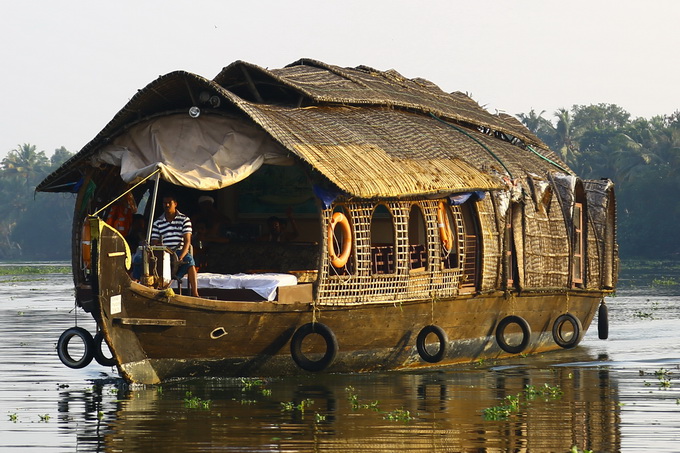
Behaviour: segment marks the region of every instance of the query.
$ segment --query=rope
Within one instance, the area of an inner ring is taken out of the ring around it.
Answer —
[[[566,173],[570,174],[571,172],[560,165],[554,161],[546,157],[539,153],[530,145],[526,145],[527,149],[528,149],[533,153],[556,167],[560,169]]]
[[[510,178],[513,179],[512,173],[510,171],[501,159],[490,149],[483,143],[463,129],[458,127],[443,120],[432,113],[429,113],[430,116],[435,119],[459,132],[463,134],[474,141],[478,144],[485,150],[497,161],[498,161],[505,170]]]
[[[146,181],[157,173],[162,169],[158,168],[152,173],[130,188],[119,196],[103,207],[91,215],[96,217],[98,214],[106,209],[127,194]]]

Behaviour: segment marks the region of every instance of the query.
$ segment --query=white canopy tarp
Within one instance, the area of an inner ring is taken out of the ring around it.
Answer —
[[[128,183],[134,183],[149,175],[160,167],[162,179],[177,185],[203,190],[216,190],[236,183],[248,177],[263,164],[290,165],[292,160],[287,151],[262,130],[242,120],[215,115],[202,115],[194,119],[187,114],[174,114],[156,118],[137,124],[119,136],[93,156],[93,164],[107,163],[121,168],[121,178]]]

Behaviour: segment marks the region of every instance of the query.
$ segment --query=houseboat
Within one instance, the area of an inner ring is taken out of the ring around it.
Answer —
[[[581,180],[562,160],[513,116],[489,113],[464,93],[446,93],[429,81],[366,67],[344,68],[305,58],[280,69],[266,69],[240,60],[228,65],[212,80],[181,70],[160,77],[139,91],[85,147],[41,183],[36,191],[75,193],[72,257],[76,305],[96,319],[96,333],[77,326],[64,331],[56,347],[63,364],[77,369],[93,361],[112,366],[129,382],[150,384],[194,376],[255,376],[418,369],[576,347],[596,316],[600,338],[608,337],[606,296],[615,289],[618,262],[614,187],[610,180]],[[171,193],[192,223],[191,247],[196,258],[198,297],[193,297],[186,278],[177,278],[177,252],[161,245],[150,245],[152,221],[163,214],[160,202]],[[75,338],[83,342],[78,355],[69,346]]]

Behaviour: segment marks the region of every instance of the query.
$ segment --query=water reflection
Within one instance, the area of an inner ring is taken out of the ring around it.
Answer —
[[[212,449],[235,451],[360,451],[393,452],[398,450],[415,451],[568,451],[573,445],[598,451],[620,451],[620,411],[617,380],[605,369],[562,366],[518,366],[464,368],[417,374],[390,373],[359,376],[351,375],[312,376],[261,381],[256,380],[222,379],[178,382],[161,386],[130,388],[121,382],[98,383],[91,391],[61,391],[59,404],[60,421],[79,420],[88,426],[78,432],[78,451],[120,451],[165,450],[200,451]],[[505,397],[520,395],[519,410],[504,420],[485,420],[483,410],[498,405]],[[563,392],[558,398],[530,397],[525,396],[527,386],[540,388],[546,385],[559,388]],[[593,357],[581,354],[576,361],[593,361]]]
[[[70,452],[159,451],[358,451],[568,451],[572,446],[595,451],[677,451],[680,429],[678,414],[680,361],[680,341],[674,333],[680,326],[680,300],[678,288],[628,287],[610,302],[610,339],[603,343],[592,330],[578,348],[542,355],[420,373],[380,373],[364,375],[312,375],[263,381],[228,379],[184,381],[149,387],[128,387],[112,369],[93,364],[77,371],[61,366],[54,347],[61,331],[76,324],[70,276],[50,276],[0,280],[0,340],[3,365],[0,369],[0,451]],[[508,397],[517,397],[518,407],[507,419],[485,420],[484,411],[504,404]],[[560,388],[559,398],[527,397],[526,386],[541,387]],[[76,323],[94,331],[94,324],[80,313]]]

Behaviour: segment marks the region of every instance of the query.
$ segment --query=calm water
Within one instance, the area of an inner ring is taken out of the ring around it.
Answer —
[[[610,310],[610,339],[599,341],[595,324],[577,349],[538,356],[432,372],[318,376],[265,380],[194,380],[156,386],[128,388],[113,369],[93,364],[78,371],[63,367],[54,348],[61,332],[76,323],[94,332],[94,323],[84,314],[74,312],[71,276],[57,275],[0,277],[0,451],[30,452],[231,451],[256,452],[299,452],[404,451],[413,452],[504,451],[567,452],[574,446],[595,451],[680,451],[680,285],[649,286],[650,276],[637,273],[624,276],[617,297],[608,299]],[[488,420],[483,416],[514,402],[518,403],[507,419]],[[538,393],[533,395],[525,390],[527,384]]]

